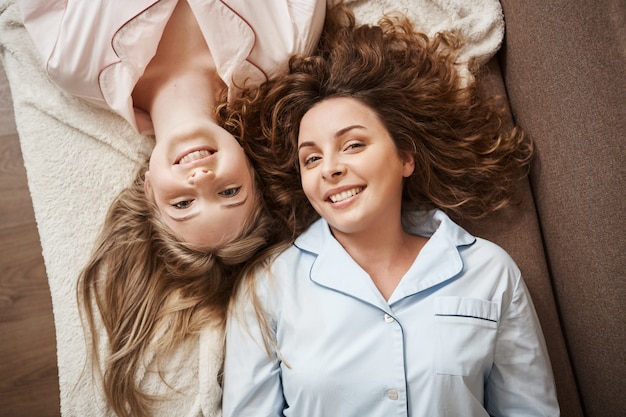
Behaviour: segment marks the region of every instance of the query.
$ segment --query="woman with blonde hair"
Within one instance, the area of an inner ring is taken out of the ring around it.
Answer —
[[[269,83],[255,96],[239,104],[251,129],[260,126],[249,143],[273,204],[303,234],[268,264],[254,265],[240,285],[227,326],[223,411],[225,417],[266,416],[414,416],[557,416],[559,412],[551,367],[541,329],[521,273],[509,255],[497,245],[469,234],[447,216],[472,218],[485,216],[512,203],[516,182],[526,174],[534,149],[520,129],[504,129],[501,108],[478,95],[473,84],[465,86],[454,67],[460,40],[452,34],[441,34],[431,39],[414,31],[411,23],[401,15],[385,17],[377,26],[356,25],[352,14],[341,7],[327,23],[318,56],[293,58],[289,74]]]
[[[18,0],[25,26],[34,41],[50,80],[68,93],[117,113],[140,133],[154,136],[154,146],[149,161],[140,169],[133,183],[119,194],[110,208],[94,250],[78,281],[79,304],[87,325],[94,367],[100,374],[107,410],[94,411],[95,415],[115,413],[120,416],[173,415],[220,415],[220,375],[224,314],[242,262],[261,254],[269,243],[283,238],[285,231],[267,211],[259,190],[259,181],[240,143],[226,130],[216,111],[245,88],[251,88],[286,71],[289,55],[310,53],[317,44],[325,16],[325,0],[218,1],[208,0],[160,0],[67,2],[60,0]],[[183,377],[191,376],[193,387],[179,385],[177,376],[169,377],[165,370],[171,357],[184,351],[187,342],[204,344],[211,357],[210,369],[189,369]],[[147,384],[150,374],[156,382]]]

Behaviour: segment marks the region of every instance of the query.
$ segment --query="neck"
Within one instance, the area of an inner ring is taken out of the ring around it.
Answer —
[[[174,74],[170,74],[152,90],[149,109],[147,109],[152,119],[156,140],[169,137],[180,129],[183,125],[204,120],[215,122],[216,118],[215,114],[218,92],[216,83],[212,82],[213,77],[208,74],[190,70],[188,71],[180,71]]]
[[[333,234],[336,238],[355,261],[362,267],[370,263],[381,264],[390,264],[394,263],[395,258],[405,252],[407,245],[407,241],[411,240],[414,236],[404,231],[400,224],[392,230],[388,229],[384,230],[376,230],[370,233],[368,232],[346,234],[333,230]]]
[[[376,230],[366,235],[362,234],[343,234],[333,231],[335,237],[358,265],[366,271],[384,298],[388,300],[404,275],[412,265],[428,238],[408,234],[399,222],[397,226],[392,228]]]
[[[179,1],[167,23],[155,54],[134,89],[132,95],[134,106],[147,112],[152,120],[157,141],[186,119],[197,118],[215,120],[215,107],[225,93],[225,86],[218,75],[214,61],[195,17],[186,1]]]

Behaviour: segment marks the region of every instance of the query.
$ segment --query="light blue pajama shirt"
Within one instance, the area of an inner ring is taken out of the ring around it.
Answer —
[[[411,228],[410,233],[428,237],[428,241],[389,299],[383,298],[365,271],[357,265],[332,235],[326,222],[321,219],[299,237],[291,248],[277,257],[269,269],[257,275],[257,292],[266,310],[269,326],[280,353],[267,354],[253,308],[248,297],[241,295],[228,322],[223,405],[223,417],[291,416],[296,417],[416,417],[559,416],[559,410],[551,367],[541,329],[529,294],[516,265],[506,252],[491,242],[473,237],[440,211],[414,214],[420,217],[419,227]]]

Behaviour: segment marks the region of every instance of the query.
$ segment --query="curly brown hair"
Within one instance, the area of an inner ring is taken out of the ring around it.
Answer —
[[[410,153],[415,159],[416,170],[405,182],[403,196],[403,212],[405,220],[409,211],[439,208],[456,217],[478,218],[511,204],[517,181],[526,175],[533,152],[533,144],[525,136],[520,128],[507,129],[503,123],[504,109],[497,101],[478,93],[475,83],[469,82],[459,74],[456,59],[464,40],[453,33],[441,33],[431,38],[416,31],[406,16],[398,14],[385,16],[377,25],[357,25],[353,13],[342,4],[329,11],[317,54],[313,56],[291,58],[289,74],[266,83],[261,89],[230,105],[231,116],[238,114],[246,130],[240,133],[245,138],[244,145],[262,179],[266,198],[275,212],[290,226],[296,235],[306,229],[317,216],[307,201],[300,185],[297,148],[300,121],[308,110],[321,101],[335,97],[354,98],[374,110],[389,132],[400,152]]]

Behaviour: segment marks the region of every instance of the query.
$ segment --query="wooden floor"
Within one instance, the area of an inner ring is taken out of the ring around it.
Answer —
[[[59,393],[56,358],[56,347],[51,298],[44,266],[38,234],[14,121],[10,94],[4,71],[0,66],[0,417],[37,417],[60,416]]]

